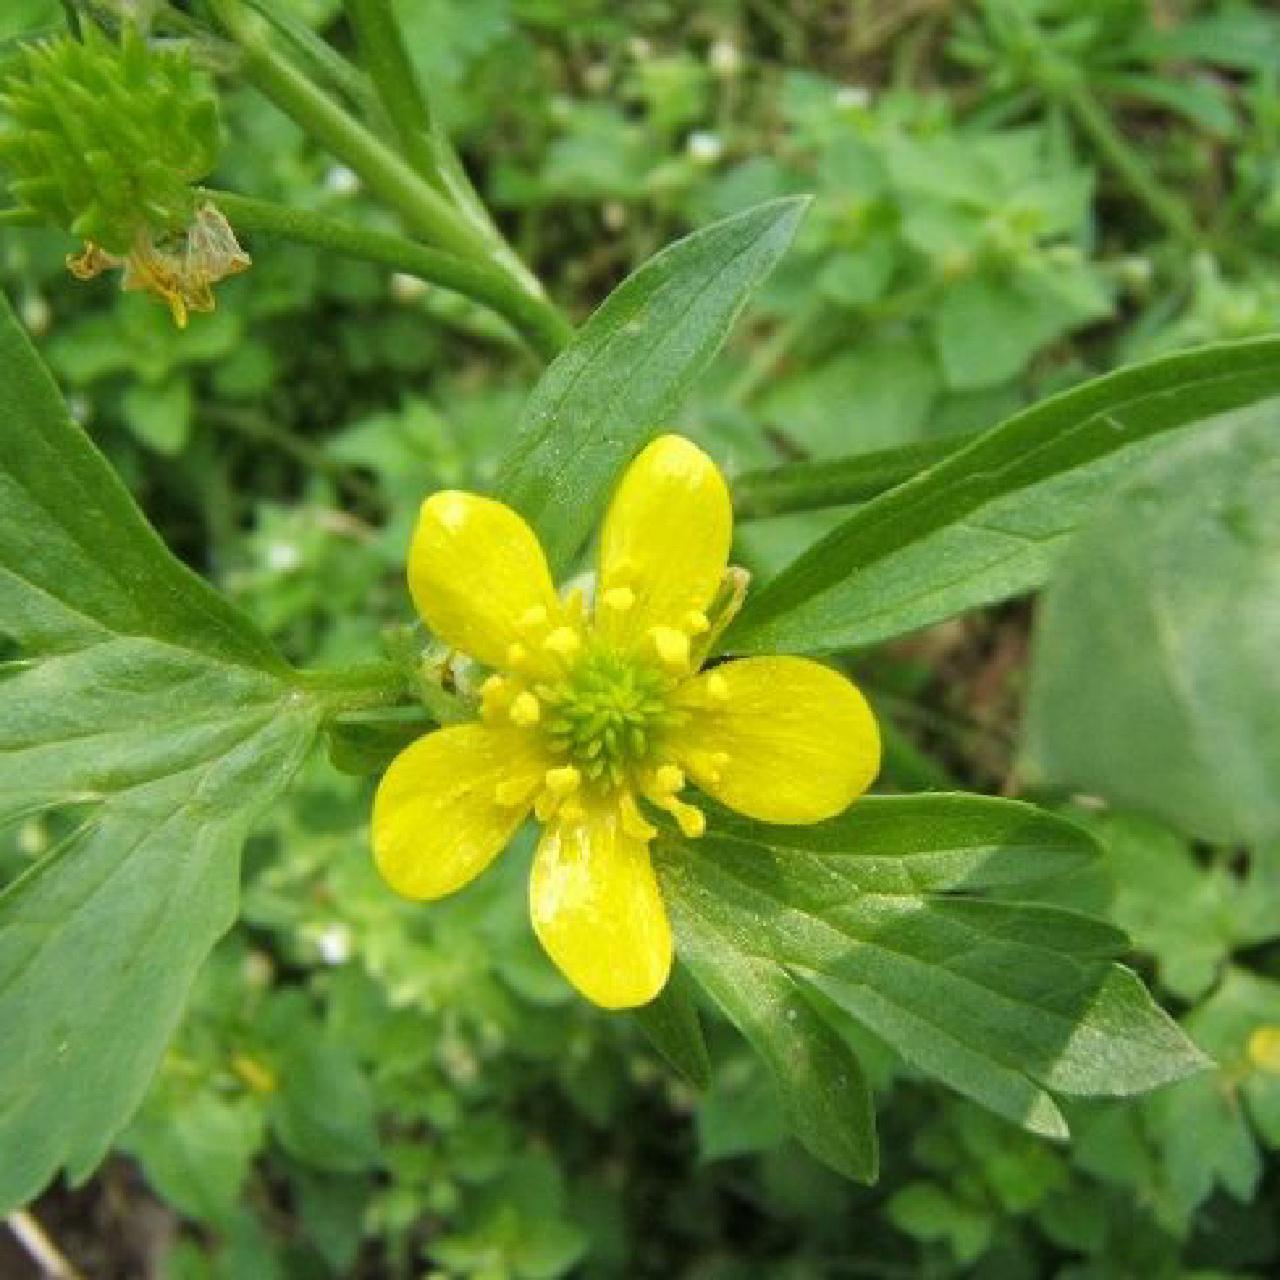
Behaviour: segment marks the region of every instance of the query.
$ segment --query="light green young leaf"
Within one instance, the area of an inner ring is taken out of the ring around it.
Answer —
[[[947,795],[865,798],[840,818],[812,827],[772,827],[719,813],[696,846],[662,842],[657,864],[682,953],[692,971],[769,1062],[797,1134],[819,1157],[856,1176],[874,1177],[874,1145],[865,1093],[852,1053],[835,1033],[850,1018],[893,1046],[904,1059],[997,1113],[1035,1132],[1064,1137],[1067,1127],[1050,1093],[1115,1096],[1142,1092],[1200,1070],[1205,1061],[1131,974],[1113,961],[1125,948],[1125,937],[1110,926],[1068,911],[976,896],[983,889],[1007,891],[1083,864],[1096,850],[1090,836],[1071,824],[1016,802]]]
[[[88,1175],[140,1101],[198,966],[235,913],[239,845],[257,813],[280,791],[313,735],[317,711],[286,683],[287,669],[268,643],[227,603],[168,554],[100,455],[68,416],[56,390],[4,301],[0,299],[0,629],[17,655],[0,677],[0,822],[39,812],[62,843],[0,894],[0,1152],[0,1210],[32,1197],[63,1166],[74,1180]]]
[[[705,227],[661,252],[617,287],[540,379],[528,402],[497,483],[497,494],[520,511],[538,532],[555,572],[567,570],[593,529],[620,468],[653,435],[662,430],[668,416],[719,348],[749,297],[786,251],[809,201],[803,197],[773,201]]]
[[[1047,593],[1037,633],[1027,731],[1028,752],[1035,769],[1047,779],[1090,791],[1125,807],[1142,810],[1193,836],[1223,843],[1257,844],[1280,841],[1280,720],[1280,661],[1280,410],[1280,404],[1264,406],[1178,442],[1111,497],[1074,544]]]
[[[1280,338],[1266,338],[1214,346],[1163,358],[1101,377],[1020,413],[907,482],[864,505],[753,596],[723,642],[726,650],[741,652],[828,652],[872,644],[1043,584],[1069,538],[1098,500],[1158,445],[1163,434],[1280,395]]]

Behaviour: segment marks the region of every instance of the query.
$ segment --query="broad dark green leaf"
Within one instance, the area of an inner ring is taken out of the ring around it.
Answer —
[[[706,1089],[711,1079],[710,1063],[698,1013],[688,981],[682,969],[677,967],[660,996],[655,1000],[637,1010],[635,1016],[646,1036],[668,1064],[683,1075],[695,1088]]]
[[[1110,498],[1076,540],[1047,591],[1037,633],[1027,731],[1030,762],[1044,778],[1102,795],[1116,804],[1145,811],[1198,838],[1255,845],[1280,841],[1280,608],[1280,404],[1258,407],[1221,426],[1179,440]]]
[[[864,505],[753,596],[723,642],[726,650],[827,652],[871,644],[1042,585],[1071,535],[1099,499],[1160,444],[1163,434],[1280,395],[1280,339],[1268,338],[1203,348],[1119,371],[1052,398],[1013,417],[918,476]]]
[[[1084,864],[1097,847],[1081,828],[1020,803],[963,796],[867,797],[838,819],[813,827],[772,827],[716,812],[709,833],[693,845],[664,841],[657,862],[683,957],[695,975],[770,1063],[796,1133],[821,1159],[866,1178],[874,1175],[872,1116],[855,1060],[838,1030],[846,1017],[875,1033],[909,1062],[997,1113],[1035,1132],[1065,1137],[1067,1126],[1050,1093],[1115,1096],[1141,1092],[1200,1070],[1205,1061],[1129,972],[1113,962],[1127,945],[1123,933],[1075,912],[977,895],[1037,881]]]
[[[0,822],[40,813],[62,842],[0,895],[0,1210],[28,1200],[62,1166],[74,1180],[91,1172],[142,1096],[198,966],[235,914],[238,848],[256,813],[280,790],[313,735],[317,711],[285,679],[286,668],[269,645],[239,614],[168,554],[101,457],[68,416],[48,375],[0,298],[0,632],[17,653],[0,680]]]
[[[767,203],[711,225],[668,247],[639,269],[609,296],[545,373],[529,399],[496,486],[498,495],[518,509],[536,529],[557,574],[568,568],[593,529],[620,467],[653,435],[662,430],[669,415],[721,345],[749,297],[786,251],[808,203],[806,198],[789,198]]]

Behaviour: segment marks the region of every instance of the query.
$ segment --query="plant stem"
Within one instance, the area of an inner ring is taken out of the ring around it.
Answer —
[[[449,250],[470,257],[484,254],[485,246],[447,200],[326,93],[311,83],[295,66],[272,47],[264,20],[242,10],[240,0],[212,0],[214,12],[230,36],[241,46],[249,79],[274,103],[358,174],[372,191],[401,213],[417,233]]]
[[[239,410],[216,404],[206,404],[200,408],[200,419],[218,427],[222,427],[255,441],[269,443],[295,459],[305,467],[329,476],[336,483],[347,488],[352,495],[373,506],[380,507],[383,501],[376,487],[310,442],[277,425],[264,416],[251,410]]]
[[[735,515],[746,520],[820,509],[866,501],[903,482],[971,442],[979,433],[965,433],[888,449],[869,452],[842,459],[805,461],[745,472],[733,484]]]
[[[36,211],[21,208],[6,208],[0,210],[0,226],[15,226],[30,227],[42,225],[44,220]]]
[[[304,669],[292,672],[290,679],[301,690],[317,697],[324,705],[327,714],[331,715],[393,705],[409,699],[412,693],[404,670],[396,663],[378,662],[337,670]]]
[[[444,189],[431,140],[433,131],[429,106],[416,80],[388,0],[346,0],[345,10],[357,36],[361,63],[372,80],[384,108],[393,125],[406,158],[422,176],[444,193]]]
[[[467,296],[487,306],[507,320],[544,362],[554,358],[572,335],[572,328],[556,309],[513,284],[509,277],[494,267],[417,244],[401,236],[374,230],[315,212],[215,189],[202,189],[200,194],[215,203],[236,227],[274,234],[354,257],[375,262]]]
[[[1055,87],[1055,94],[1105,161],[1155,219],[1172,235],[1191,244],[1198,244],[1202,238],[1185,204],[1162,186],[1143,157],[1123,137],[1107,113],[1085,84],[1071,83]]]

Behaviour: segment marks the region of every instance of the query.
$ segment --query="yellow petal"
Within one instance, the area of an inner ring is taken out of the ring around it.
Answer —
[[[713,461],[689,440],[667,434],[651,442],[627,468],[612,499],[602,530],[599,559],[601,609],[597,615],[615,638],[641,642],[654,626],[691,630],[691,619],[701,617],[716,596],[726,569],[732,534],[732,511],[727,485]]]
[[[456,891],[480,873],[509,842],[528,812],[546,765],[530,736],[504,726],[470,723],[444,728],[417,740],[394,759],[377,788],[372,815],[372,839],[376,864],[384,879],[400,894],[415,899],[435,899]]]
[[[658,995],[669,977],[673,950],[671,932],[652,865],[648,842],[626,833],[619,809],[592,806],[580,821],[554,824],[544,835],[535,858],[530,887],[530,908],[534,929],[544,948],[570,983],[595,1004],[611,1010],[643,1005]]]
[[[545,557],[534,533],[517,513],[502,503],[462,491],[441,491],[424,501],[410,546],[408,570],[410,590],[417,609],[432,631],[449,645],[490,666],[505,667],[512,647],[527,638],[520,626],[522,618],[553,615],[559,607]]]
[[[669,745],[679,762],[701,788],[731,808],[761,821],[792,824],[813,823],[836,815],[867,789],[880,769],[880,735],[868,704],[853,683],[832,669],[812,661],[793,657],[760,657],[729,662],[683,685],[677,699],[689,712],[689,722],[673,733]]]

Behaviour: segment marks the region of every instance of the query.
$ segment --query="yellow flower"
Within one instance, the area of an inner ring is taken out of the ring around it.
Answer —
[[[688,782],[742,814],[768,822],[805,825],[835,816],[868,787],[878,770],[880,749],[875,719],[854,684],[823,664],[789,656],[734,660],[700,672],[713,642],[742,602],[746,574],[728,567],[733,515],[725,482],[712,461],[689,441],[669,434],[651,443],[627,469],[613,497],[601,534],[593,608],[578,590],[558,596],[536,536],[518,514],[500,502],[458,491],[435,493],[422,507],[409,555],[409,584],[417,609],[437,637],[494,671],[482,684],[479,720],[441,729],[412,744],[392,762],[376,793],[372,827],[376,864],[393,889],[413,899],[435,899],[459,889],[480,873],[509,842],[531,811],[544,826],[530,881],[530,909],[535,932],[554,962],[583,996],[606,1008],[636,1007],[656,997],[668,978],[674,945],[648,849],[656,832],[643,806],[668,812],[687,838],[703,834],[704,814],[681,797]]]

